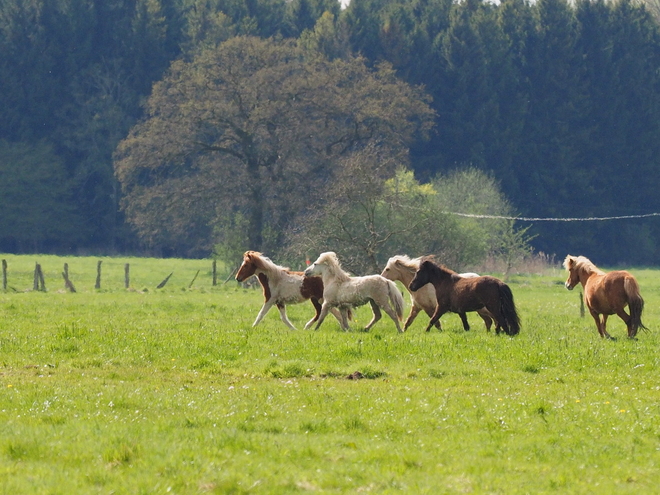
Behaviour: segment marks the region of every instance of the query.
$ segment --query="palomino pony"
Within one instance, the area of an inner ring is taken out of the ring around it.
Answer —
[[[496,333],[500,334],[500,327],[509,335],[517,335],[520,330],[520,321],[515,306],[512,293],[509,287],[497,278],[486,276],[466,278],[447,268],[436,264],[428,258],[422,258],[419,268],[409,286],[410,290],[414,292],[431,283],[435,289],[437,305],[434,313],[427,327],[426,332],[435,324],[445,312],[454,312],[460,315],[465,327],[466,321],[466,312],[479,310],[485,307],[489,314],[496,321]]]
[[[568,255],[565,259],[563,264],[570,274],[565,283],[566,289],[571,290],[579,283],[583,285],[585,303],[596,324],[600,336],[604,338],[613,339],[606,330],[606,323],[609,315],[616,314],[626,323],[629,338],[634,338],[640,328],[646,329],[641,320],[644,304],[637,281],[628,271],[614,271],[606,273],[595,266],[590,260],[583,256],[574,256]],[[624,310],[627,304],[629,308],[630,316]]]
[[[295,304],[310,299],[316,311],[315,316],[305,325],[306,329],[318,320],[322,307],[321,303],[323,296],[323,284],[320,277],[305,278],[302,272],[296,272],[277,265],[261,253],[254,251],[246,251],[243,257],[243,261],[235,277],[237,281],[243,282],[253,275],[256,275],[263,289],[265,301],[252,326],[257,326],[274,304],[279,308],[281,320],[290,328],[295,331],[295,328],[286,315],[286,304]],[[341,315],[336,310],[332,313],[341,321]]]
[[[430,318],[436,309],[437,301],[434,288],[430,283],[415,292],[411,291],[408,287],[420,265],[421,258],[416,258],[412,259],[405,255],[397,255],[389,259],[386,266],[380,275],[392,281],[400,281],[408,290],[411,296],[412,302],[410,313],[404,325],[404,331],[411,325],[421,310],[424,310]],[[484,321],[487,331],[490,331],[492,324],[492,319],[486,309],[482,308],[477,311]],[[461,273],[459,275],[465,278],[472,278],[480,276],[475,273]],[[463,322],[465,330],[469,330],[469,325],[466,318]],[[436,327],[441,329],[439,319],[436,323]]]
[[[317,260],[304,271],[305,276],[321,275],[324,287],[322,309],[315,328],[318,329],[331,308],[339,308],[342,313],[342,320],[341,325],[344,330],[348,330],[348,322],[345,316],[345,312],[348,308],[360,306],[369,302],[374,313],[371,322],[365,327],[368,331],[381,317],[381,308],[392,318],[399,332],[403,332],[399,322],[402,318],[404,301],[401,293],[393,282],[379,275],[352,277],[342,269],[336,254],[332,252],[326,252],[321,254]]]

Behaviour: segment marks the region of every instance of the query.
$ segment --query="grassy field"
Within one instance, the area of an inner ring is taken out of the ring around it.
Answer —
[[[539,275],[518,275],[509,280],[524,326],[516,339],[487,333],[477,314],[469,315],[472,331],[465,333],[456,314],[443,317],[443,331],[422,332],[428,319],[421,315],[408,332],[400,335],[385,317],[368,333],[360,330],[371,317],[368,308],[360,308],[351,332],[342,332],[334,319],[329,317],[319,331],[288,331],[273,310],[258,328],[250,328],[263,300],[260,292],[231,282],[212,286],[209,260],[103,259],[102,289],[94,290],[97,258],[69,258],[0,255],[9,262],[9,290],[0,294],[0,494],[297,493],[578,493],[656,493],[660,480],[660,270],[631,270],[639,280],[646,303],[644,322],[650,329],[633,342],[625,338],[625,325],[614,316],[608,330],[618,341],[601,341],[590,317],[580,318],[578,292],[563,288],[564,272],[558,268]],[[289,307],[290,320],[301,329],[313,312],[310,304]],[[35,261],[43,265],[48,292],[31,291]],[[63,291],[62,263],[67,262],[76,293]],[[131,263],[131,290],[124,289],[124,263]],[[172,277],[163,289],[154,289],[171,271]],[[364,379],[346,379],[358,370]]]

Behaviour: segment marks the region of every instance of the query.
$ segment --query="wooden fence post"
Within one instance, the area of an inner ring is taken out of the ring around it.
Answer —
[[[65,284],[65,288],[69,290],[71,292],[75,294],[76,290],[69,278],[68,267],[68,263],[64,263],[64,270],[62,274],[64,279]]]
[[[191,288],[194,282],[199,274],[200,270],[197,270],[196,274],[195,275],[189,285],[189,289]]]
[[[38,262],[35,264],[34,281],[33,286],[33,290],[38,291],[46,291],[45,282],[44,276],[41,267],[41,266]]]
[[[580,316],[583,317],[585,316],[585,313],[584,300],[582,292],[579,293],[580,303]]]
[[[213,260],[212,265],[212,285],[215,286],[217,285],[217,265],[216,260]]]
[[[6,291],[7,289],[7,263],[5,259],[2,259],[2,269],[3,277],[2,275],[3,281],[3,290]]]
[[[95,289],[100,289],[101,287],[101,268],[102,260],[99,260],[97,263],[97,273],[95,285]]]
[[[124,268],[125,276],[125,288],[128,289],[130,285],[130,267],[129,263],[126,263]]]
[[[159,284],[155,287],[159,289],[164,287],[172,275],[174,273],[172,272]]]

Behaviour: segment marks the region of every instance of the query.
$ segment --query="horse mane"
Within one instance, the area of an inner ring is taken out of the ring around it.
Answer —
[[[572,263],[574,269],[580,270],[586,273],[593,273],[601,275],[606,273],[600,269],[587,258],[583,256],[577,256],[567,255],[563,263],[564,268],[570,271],[572,269],[568,266]]]
[[[412,259],[406,255],[394,255],[388,262],[388,266],[390,263],[397,264],[404,267],[409,270],[414,272],[418,269],[422,258],[416,258]]]
[[[271,260],[267,257],[261,253],[256,251],[246,251],[244,254],[244,258],[250,258],[256,267],[256,268],[260,270],[269,272],[278,271],[284,271],[288,272],[291,270],[289,268],[277,265]]]
[[[419,258],[421,268],[421,264],[428,261],[431,266],[432,266],[434,270],[443,272],[448,273],[452,275],[457,275],[457,273],[449,268],[442,264],[438,264],[435,260],[435,257],[431,255]]]
[[[329,270],[334,277],[340,280],[345,281],[350,279],[350,275],[342,269],[341,264],[335,252],[330,251],[322,253],[317,260],[318,264],[323,264],[328,267]]]

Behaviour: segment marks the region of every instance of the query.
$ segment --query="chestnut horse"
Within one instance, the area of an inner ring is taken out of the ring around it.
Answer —
[[[437,303],[434,287],[430,284],[428,284],[413,293],[408,287],[420,265],[421,258],[414,258],[412,259],[405,255],[397,255],[389,259],[386,266],[380,275],[392,281],[400,281],[408,290],[411,296],[412,302],[410,313],[404,325],[404,331],[411,325],[421,310],[424,310],[430,318],[435,310]],[[482,308],[477,311],[484,321],[487,331],[490,331],[492,324],[492,319],[485,308]],[[461,273],[460,276],[467,278],[472,278],[480,276],[475,273]],[[466,332],[470,328],[466,318],[463,323]],[[441,329],[439,319],[436,323],[436,327]]]
[[[515,306],[512,292],[508,286],[497,278],[486,276],[466,278],[443,266],[436,264],[428,258],[422,258],[419,268],[409,285],[409,289],[414,292],[431,283],[435,289],[437,305],[434,313],[426,329],[427,332],[439,319],[446,312],[458,313],[465,325],[466,319],[465,312],[477,311],[485,307],[489,314],[496,321],[496,333],[500,334],[500,328],[509,335],[517,335],[520,330],[520,321]]]
[[[600,336],[604,338],[613,339],[606,330],[606,323],[609,315],[616,314],[625,322],[629,339],[635,337],[639,329],[646,329],[641,320],[644,304],[637,281],[628,271],[614,271],[606,273],[595,266],[590,260],[583,256],[574,256],[568,255],[565,259],[563,265],[570,272],[564,286],[571,291],[578,283],[582,283],[584,294],[584,301],[590,313],[594,319]],[[623,310],[628,305],[630,315]]]
[[[252,326],[257,326],[274,304],[280,311],[281,320],[292,330],[296,329],[289,320],[286,313],[286,304],[296,304],[309,299],[315,307],[315,315],[305,326],[305,330],[318,320],[322,305],[323,291],[323,283],[320,277],[306,278],[302,272],[296,272],[277,265],[261,253],[254,251],[246,251],[243,257],[243,261],[235,277],[238,282],[243,282],[253,275],[256,275],[262,287],[265,301]],[[333,313],[337,319],[341,321],[341,315],[335,310]]]
[[[305,276],[321,275],[324,287],[322,310],[315,328],[318,329],[331,308],[339,308],[342,312],[342,328],[348,331],[348,321],[343,317],[346,309],[363,305],[369,302],[374,316],[371,321],[364,329],[369,330],[381,317],[381,308],[392,318],[399,332],[403,332],[399,322],[402,318],[404,301],[401,293],[394,282],[379,275],[352,277],[342,269],[336,254],[332,252],[326,252],[321,254],[317,260],[304,271]]]

